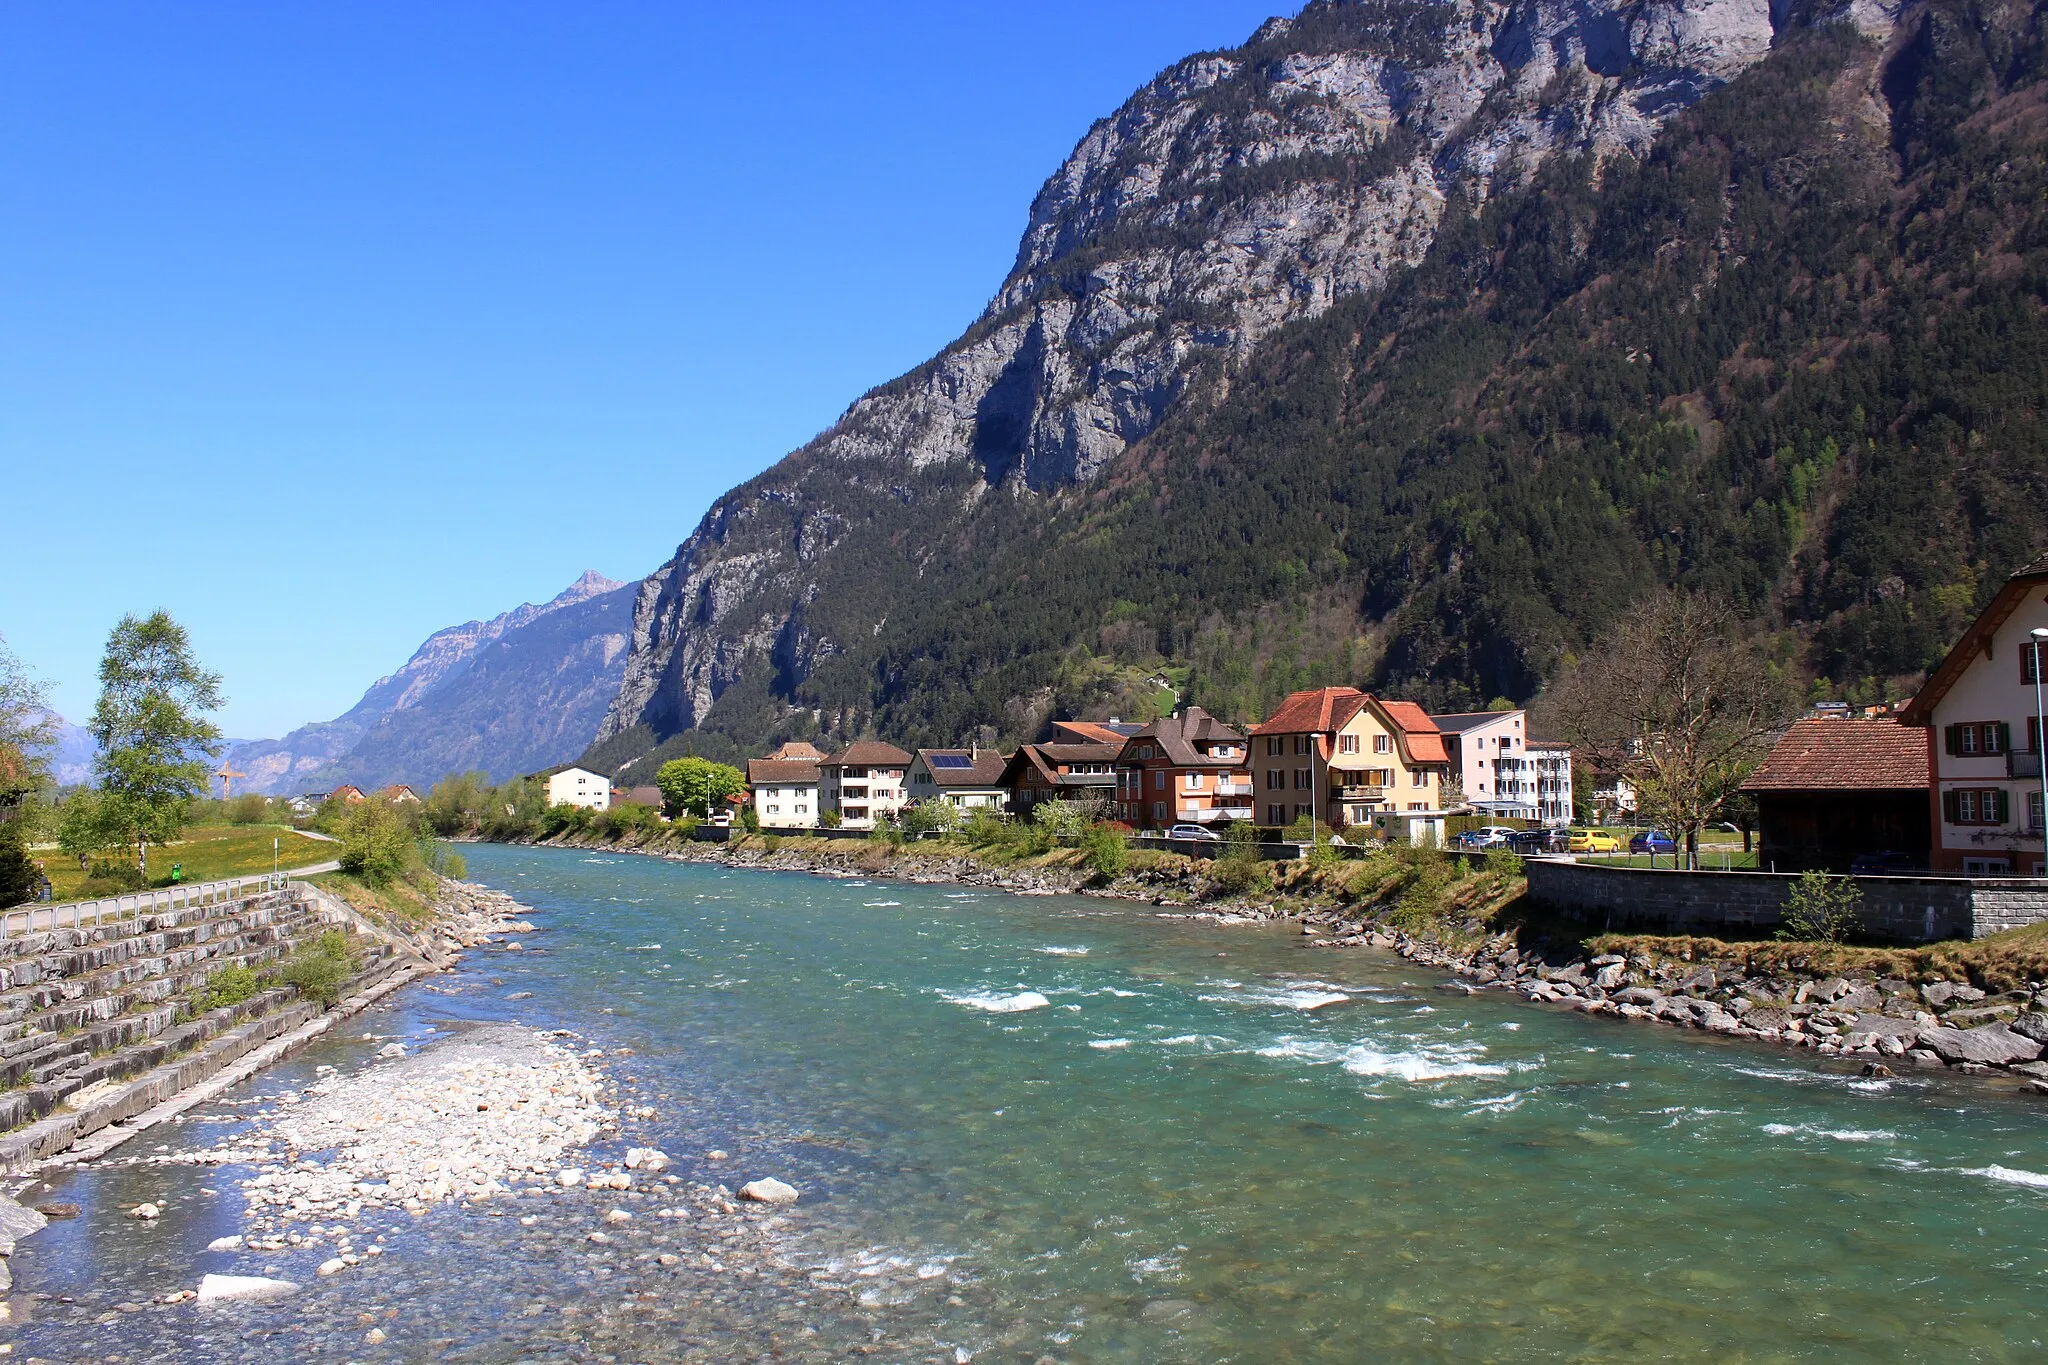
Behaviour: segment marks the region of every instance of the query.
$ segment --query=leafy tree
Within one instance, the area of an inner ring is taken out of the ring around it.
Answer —
[[[506,788],[492,788],[485,773],[472,771],[463,774],[446,776],[434,785],[423,805],[423,819],[435,832],[445,835],[466,833],[481,827],[489,816],[494,797],[509,791],[513,784],[508,783]]]
[[[188,822],[191,801],[207,792],[208,761],[222,750],[220,730],[202,715],[224,704],[219,675],[202,669],[192,656],[187,632],[162,610],[145,618],[126,615],[110,634],[99,672],[102,689],[89,728],[101,748],[94,765],[102,795],[103,819],[136,849],[137,870],[147,878],[147,847],[174,840]]]
[[[1800,712],[1797,692],[1740,633],[1738,621],[1724,603],[1708,597],[1669,591],[1619,623],[1589,656],[1570,665],[1545,698],[1540,713],[1594,765],[1623,776],[1636,788],[1639,812],[1684,839],[1690,866],[1697,867],[1699,831],[1717,818],[1776,735]]]
[[[902,829],[908,834],[949,833],[960,825],[960,810],[942,797],[933,797],[913,804],[904,809],[900,818]]]
[[[656,784],[663,793],[665,811],[672,816],[686,812],[708,819],[717,803],[746,789],[745,775],[737,768],[695,756],[688,756],[665,762],[656,773]]]
[[[1127,840],[1121,830],[1107,823],[1097,822],[1089,826],[1082,836],[1081,847],[1088,863],[1103,881],[1112,880],[1127,870],[1129,862],[1129,848]]]
[[[122,833],[107,817],[105,806],[99,793],[89,788],[79,788],[69,793],[61,804],[58,820],[58,844],[64,852],[83,860],[121,845],[124,841]]]
[[[29,855],[18,821],[0,821],[0,907],[10,907],[35,898],[43,878]]]
[[[49,778],[45,752],[56,736],[56,718],[47,708],[47,686],[30,676],[0,638],[0,811],[4,811],[41,786]]]

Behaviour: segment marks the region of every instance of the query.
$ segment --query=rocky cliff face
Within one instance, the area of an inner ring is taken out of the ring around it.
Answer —
[[[495,718],[481,715],[475,686],[466,689],[459,706],[478,727],[501,729],[499,746],[481,744],[477,733],[454,745],[474,757],[488,747],[496,761],[471,765],[503,769],[537,746],[550,755],[533,764],[537,767],[574,756],[586,741],[623,668],[626,639],[624,604],[631,601],[631,587],[588,570],[547,604],[524,604],[489,620],[467,622],[432,634],[397,671],[377,680],[350,710],[334,720],[307,725],[279,740],[254,741],[231,750],[230,765],[248,774],[239,789],[268,794],[288,794],[348,782],[383,785],[393,781],[427,781],[458,768],[436,766],[451,757],[434,733],[443,728],[451,690],[500,642],[510,642],[513,655],[529,654],[535,642],[520,637],[542,621],[550,622],[542,649],[572,681],[546,687],[562,704],[534,730],[533,705],[540,697],[507,688]],[[604,694],[593,701],[579,694],[592,689]],[[557,626],[573,621],[565,639]],[[527,717],[523,726],[511,711]]]
[[[935,360],[858,400],[831,430],[714,506],[670,562],[641,585],[625,677],[599,738],[657,740],[698,725],[736,685],[754,710],[789,709],[819,670],[858,666],[859,637],[883,632],[893,595],[918,592],[964,524],[986,532],[1047,495],[1098,482],[1205,377],[1224,387],[1250,351],[1276,330],[1383,287],[1392,273],[1422,261],[1445,219],[1523,184],[1558,156],[1639,157],[1665,121],[1766,56],[1774,38],[1771,0],[1659,0],[1623,5],[1548,0],[1318,3],[1267,24],[1242,47],[1183,60],[1094,127],[1036,196],[1015,266],[980,318]],[[815,711],[820,729],[858,728],[858,708]]]

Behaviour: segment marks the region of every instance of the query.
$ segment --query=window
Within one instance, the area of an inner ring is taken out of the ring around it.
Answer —
[[[1943,795],[1944,818],[1949,824],[1966,825],[2004,825],[2008,818],[2008,803],[2006,790],[2000,788],[1988,789],[1963,789],[1949,791]]]
[[[1375,734],[1373,738],[1373,752],[1382,754],[1391,752],[1391,737],[1385,734]]]
[[[1279,769],[1267,769],[1265,773],[1264,787],[1270,792],[1284,789],[1284,771]]]
[[[1267,823],[1276,826],[1285,824],[1284,805],[1270,804],[1267,807]]]
[[[1303,804],[1296,804],[1295,808],[1295,818],[1299,820],[1311,818],[1311,806]]]
[[[1426,803],[1414,802],[1408,803],[1408,811],[1415,812],[1423,811],[1427,809]]]
[[[1294,790],[1309,790],[1311,785],[1311,769],[1299,768],[1294,771]]]
[[[1281,756],[1284,751],[1284,741],[1281,736],[1268,736],[1266,743],[1266,751],[1269,756]]]
[[[1427,786],[1429,777],[1427,770],[1418,769],[1411,772],[1411,787],[1422,788]]]
[[[1190,772],[1185,775],[1185,785],[1188,791],[1199,791],[1203,785],[1203,778],[1201,774]]]
[[[1359,736],[1351,734],[1339,735],[1338,752],[1346,754],[1355,754],[1360,752]]]
[[[1167,789],[1168,778],[1169,774],[1165,770],[1160,770],[1155,773],[1155,781],[1154,786],[1156,791],[1163,791]]]
[[[2037,681],[2037,648],[2034,641],[2028,639],[2021,641],[2018,647],[2021,665],[2020,680],[2022,684],[2031,685]]]
[[[1152,806],[1152,814],[1155,821],[1163,822],[1166,818],[1166,806],[1164,802],[1154,802]]]
[[[2009,726],[2004,722],[1969,722],[1945,726],[1946,753],[1953,756],[1985,756],[2002,754],[2009,746]]]
[[[2042,793],[2037,789],[2027,792],[2028,818],[2028,832],[2038,835],[2043,832],[2044,825]]]

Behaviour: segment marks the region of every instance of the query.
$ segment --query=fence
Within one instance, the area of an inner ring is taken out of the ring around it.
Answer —
[[[0,913],[0,938],[64,928],[81,929],[153,914],[220,905],[284,888],[291,879],[287,873],[257,875],[133,893],[88,901],[25,906]]]

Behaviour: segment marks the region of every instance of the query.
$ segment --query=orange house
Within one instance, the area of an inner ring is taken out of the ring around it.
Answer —
[[[1114,764],[1119,818],[1136,828],[1163,829],[1176,824],[1208,825],[1253,819],[1252,787],[1244,737],[1199,707],[1191,706],[1174,715],[1153,722],[1126,739]]]
[[[1440,835],[1443,785],[1450,768],[1442,733],[1422,708],[1411,702],[1384,701],[1353,687],[1327,687],[1291,693],[1267,721],[1251,729],[1250,742],[1259,818],[1266,825],[1281,826],[1312,816],[1337,828],[1368,825],[1382,832],[1399,825],[1418,838],[1424,825]]]

